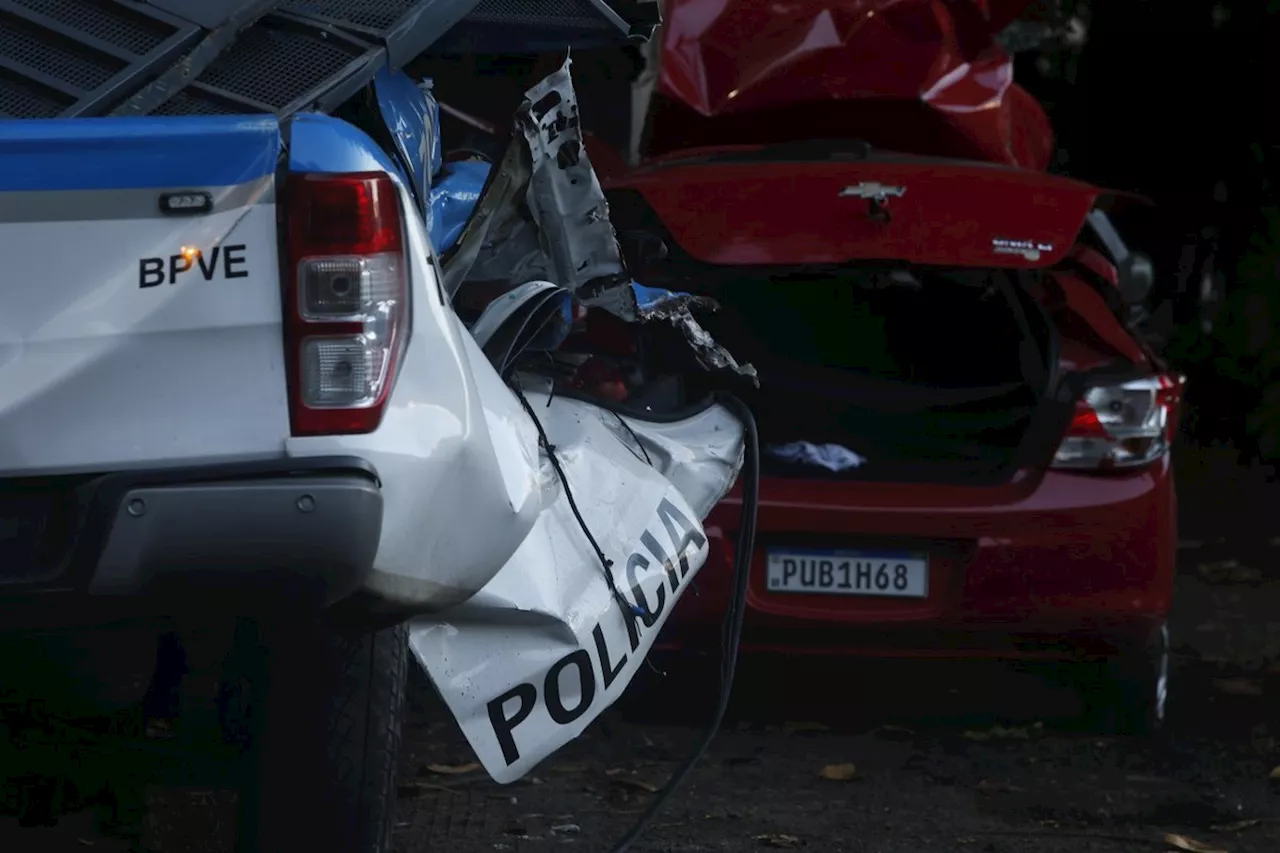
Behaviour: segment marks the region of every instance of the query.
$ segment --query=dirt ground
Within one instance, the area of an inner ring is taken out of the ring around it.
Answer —
[[[1095,737],[1080,728],[1078,698],[1045,673],[997,666],[748,661],[729,721],[689,780],[632,850],[662,853],[806,848],[824,853],[1030,853],[1174,850],[1280,851],[1280,777],[1280,710],[1280,537],[1263,506],[1280,507],[1280,487],[1235,466],[1231,452],[1186,454],[1181,472],[1183,536],[1175,618],[1169,737],[1158,745]],[[686,707],[691,686],[671,674],[647,679],[629,706],[618,709],[520,783],[498,787],[477,771],[451,775],[473,760],[456,729],[427,701],[406,746],[397,851],[608,851],[689,751],[711,709]]]
[[[1156,851],[1275,853],[1280,846],[1280,540],[1266,507],[1280,507],[1280,488],[1234,466],[1230,454],[1201,453],[1184,456],[1182,480],[1183,543],[1175,618],[1169,737],[1157,744],[1099,737],[1080,729],[1076,696],[1042,672],[965,664],[861,664],[748,660],[728,723],[688,781],[632,850],[653,853],[803,849],[832,853],[1022,853]],[[698,691],[678,674],[650,674],[631,699],[518,784],[500,787],[486,779],[453,725],[421,684],[406,739],[395,850],[399,853],[540,853],[557,849],[608,851],[687,753],[711,709],[688,706]],[[234,804],[228,794],[197,785],[170,786],[153,794],[143,837],[160,852],[227,849]],[[5,851],[127,850],[95,832],[89,813],[66,818],[57,829],[0,831]]]

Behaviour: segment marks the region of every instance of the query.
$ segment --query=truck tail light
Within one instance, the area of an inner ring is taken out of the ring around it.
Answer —
[[[409,291],[403,220],[396,185],[387,174],[373,172],[344,174],[290,174],[285,191],[286,256],[283,269],[286,352],[289,368],[291,422],[293,435],[355,434],[371,432],[379,426],[409,335]]]
[[[1135,468],[1155,461],[1168,452],[1176,432],[1185,378],[1175,374],[1162,374],[1122,382],[1091,385],[1077,403],[1073,420],[1056,453],[1051,468],[1104,471]]]

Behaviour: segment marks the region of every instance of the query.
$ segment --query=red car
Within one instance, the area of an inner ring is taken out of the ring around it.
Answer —
[[[1105,211],[1114,195],[1044,171],[1053,137],[1035,100],[1013,87],[1009,65],[989,29],[992,3],[873,0],[791,4],[814,13],[782,21],[759,4],[684,0],[669,4],[658,95],[650,111],[650,153],[636,166],[593,150],[636,279],[648,285],[709,294],[725,307],[705,323],[719,342],[759,370],[760,388],[751,398],[765,449],[759,523],[743,649],[791,653],[972,658],[1104,659],[1112,690],[1092,693],[1118,730],[1139,730],[1163,719],[1176,542],[1175,493],[1169,458],[1183,386],[1134,330],[1133,303],[1150,289],[1151,268],[1117,236]],[[731,495],[707,522],[716,544],[695,596],[685,597],[666,632],[669,647],[717,637],[731,578],[738,498]],[[872,144],[823,141],[841,115]],[[900,146],[916,141],[912,155],[882,149],[886,137]],[[757,36],[738,53],[728,47],[746,32]],[[734,145],[682,146],[720,136]]]

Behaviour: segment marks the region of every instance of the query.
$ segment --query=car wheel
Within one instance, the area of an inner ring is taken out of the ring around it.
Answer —
[[[323,624],[304,628],[277,629],[256,655],[261,665],[248,676],[251,742],[248,750],[247,775],[241,787],[239,851],[259,853],[292,849],[320,853],[383,853],[390,849],[409,656],[407,624],[356,634]]]
[[[1167,625],[1161,624],[1146,643],[1127,650],[1101,664],[1094,678],[1087,680],[1081,687],[1088,720],[1093,727],[1107,734],[1149,736],[1158,734],[1165,728],[1169,683],[1169,638]]]

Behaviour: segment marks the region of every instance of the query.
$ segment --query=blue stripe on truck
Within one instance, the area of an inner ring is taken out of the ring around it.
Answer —
[[[275,170],[281,147],[280,131],[274,116],[180,116],[172,117],[54,119],[0,121],[0,191],[89,190],[231,186],[259,178]]]

